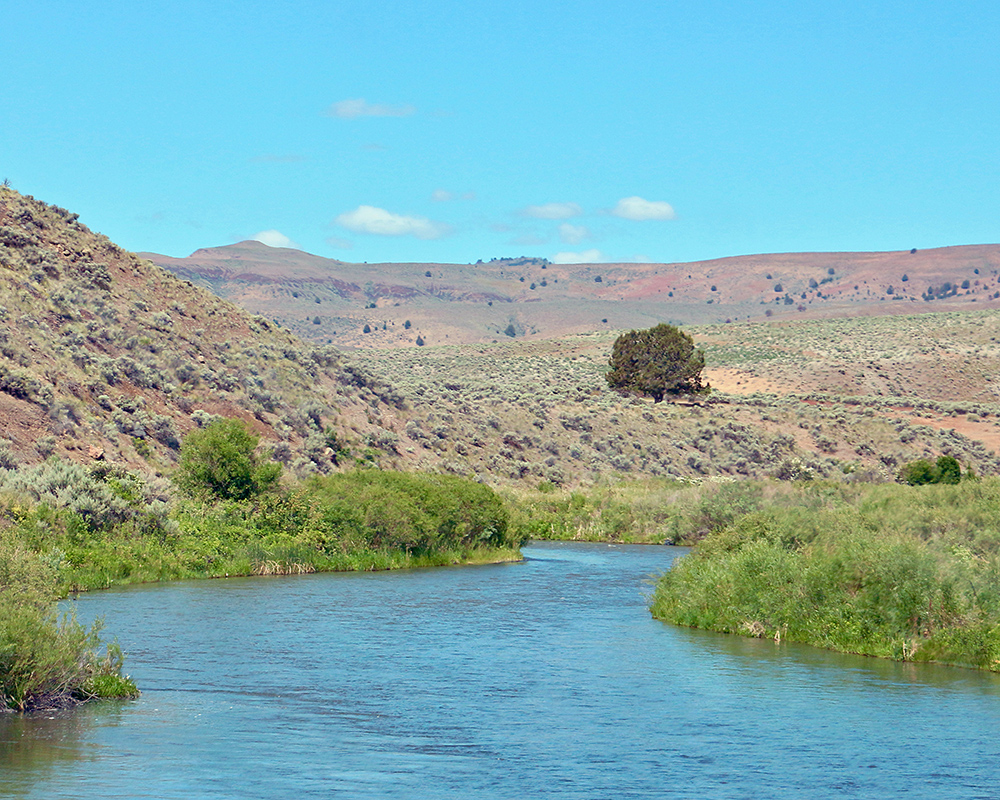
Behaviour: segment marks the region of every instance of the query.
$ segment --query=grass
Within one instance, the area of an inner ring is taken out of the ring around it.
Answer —
[[[654,616],[678,624],[740,634],[801,642],[835,650],[903,660],[932,661],[1000,671],[1000,480],[993,478],[951,486],[853,485],[813,485],[791,494],[778,494],[712,532],[660,579],[651,605]]]
[[[101,657],[100,625],[85,628],[72,618],[56,618],[54,600],[61,593],[145,582],[244,575],[283,575],[325,571],[364,571],[517,560],[520,544],[501,498],[490,488],[456,476],[404,474],[367,469],[320,477],[237,500],[175,499],[171,505],[150,506],[150,487],[136,476],[104,468],[92,470],[54,460],[36,468],[0,474],[0,709],[27,710],[100,697],[135,695],[136,688],[122,672],[123,656],[115,644],[108,645]]]

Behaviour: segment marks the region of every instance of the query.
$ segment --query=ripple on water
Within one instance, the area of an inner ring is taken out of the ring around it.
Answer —
[[[145,692],[136,702],[88,707],[50,719],[0,719],[0,797],[53,798],[301,798],[312,797],[445,798],[774,798],[993,797],[1000,778],[994,732],[1000,727],[1000,684],[996,676],[954,669],[899,664],[668,626],[649,618],[646,577],[662,572],[680,550],[662,547],[543,544],[525,548],[525,563],[391,573],[194,582],[85,595],[76,603],[82,620],[101,614],[128,652],[128,668]]]

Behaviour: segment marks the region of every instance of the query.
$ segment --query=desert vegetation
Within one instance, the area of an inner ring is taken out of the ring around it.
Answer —
[[[366,364],[405,395],[410,410],[396,445],[415,463],[500,484],[585,486],[611,479],[661,476],[675,478],[735,477],[823,478],[847,481],[894,481],[904,463],[948,455],[981,475],[997,472],[995,445],[1000,406],[981,395],[979,400],[966,400],[942,389],[964,385],[953,376],[968,373],[969,390],[990,367],[956,351],[980,349],[988,359],[990,333],[1000,335],[997,315],[990,311],[970,321],[960,314],[944,314],[943,325],[958,323],[973,333],[962,345],[950,339],[928,357],[912,353],[915,322],[905,317],[843,323],[841,336],[832,336],[833,323],[693,327],[694,339],[705,349],[706,376],[716,389],[696,402],[660,402],[620,395],[608,387],[604,376],[615,333],[597,333],[544,341],[512,341],[481,345],[439,346],[418,351],[365,350]],[[828,339],[852,355],[832,364],[824,354],[810,355]],[[853,357],[853,351],[873,346],[864,336],[876,338],[881,349],[875,364]],[[941,389],[918,395],[914,389],[940,381]]]
[[[328,473],[335,465],[330,440],[358,445],[382,415],[394,413],[404,400],[390,388],[328,346],[305,343],[270,320],[245,312],[123,250],[81,224],[73,214],[0,187],[0,419],[4,428],[3,458],[10,464],[35,464],[54,454],[79,462],[102,459],[163,475],[176,465],[183,436],[216,417],[237,417],[253,426],[256,433],[280,444],[281,460],[299,476]]]

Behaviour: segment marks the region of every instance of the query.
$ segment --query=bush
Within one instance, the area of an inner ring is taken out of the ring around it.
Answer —
[[[951,456],[940,456],[934,465],[923,459],[919,459],[902,466],[899,475],[899,481],[911,485],[922,485],[942,483],[947,484],[958,484],[961,479],[961,468],[959,462]]]
[[[314,480],[307,489],[311,505],[317,509],[328,540],[349,542],[375,548],[401,549],[410,552],[424,552],[429,550],[479,546],[502,547],[515,545],[508,535],[508,516],[501,499],[488,487],[458,476],[409,474],[371,470],[358,470]]]
[[[0,489],[10,498],[23,498],[30,504],[38,503],[68,516],[80,530],[95,532],[129,522],[135,530],[162,535],[170,528],[166,504],[158,498],[142,478],[123,469],[102,463],[90,468],[56,459],[51,459],[42,464],[13,470],[0,470]]]
[[[97,656],[100,626],[97,622],[88,630],[71,617],[57,618],[53,600],[56,580],[54,570],[37,556],[10,542],[0,541],[0,711],[7,709],[22,711],[55,706],[100,696],[133,696],[138,694],[134,683],[121,675],[122,655],[116,644],[109,645],[105,658]]]
[[[184,439],[181,449],[181,458],[175,481],[181,489],[193,496],[226,500],[245,500],[262,493],[275,486],[281,474],[281,465],[273,461],[263,462],[255,453],[260,438],[250,432],[242,421],[235,419],[217,419],[201,429],[193,431]]]

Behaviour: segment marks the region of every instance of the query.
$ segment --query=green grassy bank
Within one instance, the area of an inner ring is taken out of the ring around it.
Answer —
[[[122,675],[122,655],[114,643],[101,651],[98,626],[87,629],[72,619],[58,619],[54,599],[68,592],[145,582],[226,576],[297,574],[321,571],[370,570],[519,559],[520,540],[510,526],[505,502],[489,488],[459,477],[360,470],[315,478],[289,486],[271,485],[239,499],[221,499],[216,495],[171,497],[169,486],[147,481],[134,474],[101,465],[90,468],[52,460],[36,467],[0,471],[0,709],[25,710],[95,697],[131,695],[136,687]]]
[[[901,660],[932,661],[1000,671],[1000,478],[949,485],[790,485],[770,496],[765,485],[754,508],[712,531],[660,579],[651,606],[654,616],[673,623],[726,632],[794,641],[836,650]]]
[[[609,482],[578,490],[568,491],[544,484],[537,490],[508,490],[505,495],[511,510],[511,523],[524,538],[563,541],[597,541],[656,544],[694,544],[710,532],[733,522],[742,515],[775,501],[776,496],[794,494],[795,487],[786,483],[728,479],[688,481],[648,478],[614,483]]]

